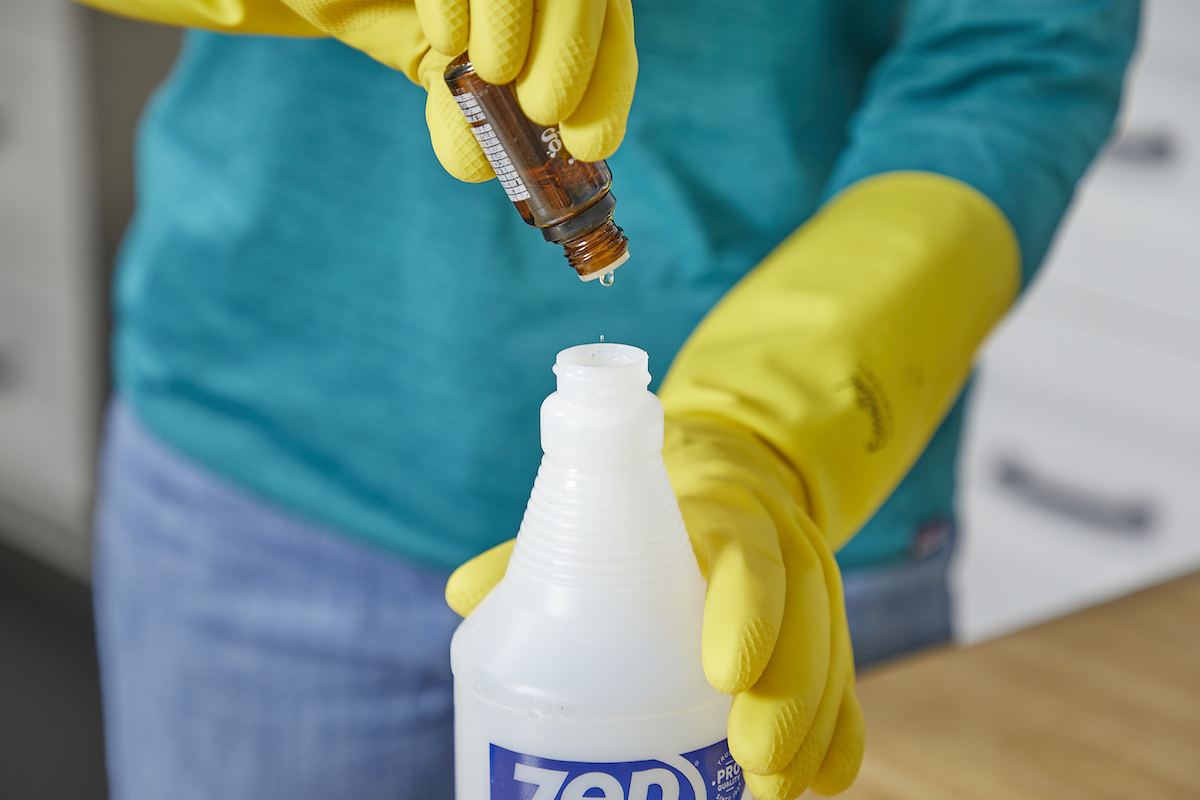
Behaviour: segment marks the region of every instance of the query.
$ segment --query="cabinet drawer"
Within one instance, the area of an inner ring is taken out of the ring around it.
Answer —
[[[33,43],[15,40],[12,36],[0,36],[0,243],[0,272],[28,283],[44,283],[44,275],[55,263],[53,248],[60,215],[55,195],[56,143],[53,133],[47,130],[53,123],[53,86],[49,85],[42,61]]]
[[[74,343],[81,327],[69,307],[56,296],[34,293],[0,280],[0,501],[65,531],[86,533],[94,459],[95,367],[84,362],[89,354]]]
[[[1164,75],[1134,82],[1122,135],[1097,163],[1083,183],[1044,269],[1057,281],[1097,291],[1124,302],[1166,312],[1196,322],[1200,317],[1200,198],[1200,101],[1200,75],[1190,79]]]
[[[963,641],[976,641],[1040,622],[1200,568],[1200,458],[1193,450],[1157,447],[1136,419],[1068,393],[1049,391],[1002,368],[989,369],[984,365],[972,408],[961,475],[963,543],[956,569],[958,628]]]
[[[1196,46],[1195,34],[1200,28],[1200,4],[1192,0],[1143,0],[1139,60],[1157,68],[1200,77],[1200,50]]]
[[[1004,325],[984,351],[985,376],[1023,381],[1032,397],[1070,397],[1068,415],[1089,415],[1092,408],[1121,420],[1123,428],[1137,429],[1142,440],[1196,461],[1200,454],[1200,324],[1157,319],[1161,330],[1148,325],[1139,327],[1113,313],[1098,313],[1091,330],[1054,316],[1063,299],[1050,292],[1030,299],[1030,303]]]
[[[1103,293],[1115,300],[1200,322],[1200,199],[1200,50],[1194,45],[1194,32],[1200,23],[1200,4],[1190,0],[1154,0],[1146,4],[1141,42],[1128,79],[1115,143],[1106,149],[1082,184],[1046,267],[1056,281]]]
[[[41,0],[37,2],[14,2],[14,0],[3,0],[0,4],[0,29],[15,36],[30,37],[45,36],[47,30],[52,28],[56,19],[61,13],[59,7],[64,0]]]
[[[36,36],[26,36],[0,26],[0,243],[0,275],[28,286],[67,292],[76,290],[69,273],[90,255],[92,224],[87,211],[92,192],[85,145],[86,99],[82,92],[82,44],[73,36],[81,9],[55,1],[44,4],[55,11],[47,16],[46,25]]]

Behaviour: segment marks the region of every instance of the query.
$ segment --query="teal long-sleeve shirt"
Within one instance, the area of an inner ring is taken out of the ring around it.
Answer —
[[[190,33],[176,68],[145,114],[138,142],[138,210],[120,254],[115,351],[118,390],[147,426],[174,446],[242,487],[331,528],[431,564],[448,568],[515,534],[539,460],[538,405],[554,386],[549,368],[558,349],[600,337],[645,347],[660,379],[686,336],[721,296],[834,193],[861,178],[896,169],[923,169],[963,180],[994,200],[1018,233],[1026,281],[1041,261],[1080,176],[1109,133],[1137,26],[1137,0],[883,0],[727,3],[716,0],[640,0],[635,9],[641,72],[625,143],[611,161],[618,214],[634,255],[611,288],[580,284],[557,250],[521,221],[496,184],[459,184],[437,165],[423,123],[424,93],[400,75],[336,41]],[[911,473],[838,559],[849,568],[907,558],[916,529],[952,515],[953,469],[962,417],[960,399]]]

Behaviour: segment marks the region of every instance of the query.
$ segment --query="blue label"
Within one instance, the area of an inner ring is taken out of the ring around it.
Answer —
[[[726,740],[703,749],[662,759],[624,762],[578,762],[554,760],[513,752],[492,744],[490,750],[491,800],[655,800],[740,800],[744,786],[741,770],[730,754]]]

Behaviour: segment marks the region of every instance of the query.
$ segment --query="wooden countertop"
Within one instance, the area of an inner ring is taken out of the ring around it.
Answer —
[[[870,672],[861,678],[859,690],[867,722],[866,754],[859,781],[840,797],[846,800],[1075,800],[1170,798],[1200,799],[1200,572],[1043,625],[968,648],[940,650]]]

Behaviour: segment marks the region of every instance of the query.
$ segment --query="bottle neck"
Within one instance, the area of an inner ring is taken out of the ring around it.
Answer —
[[[539,582],[577,585],[614,586],[657,581],[682,569],[696,570],[695,559],[661,455],[656,455],[636,464],[618,467],[572,468],[549,456],[543,458],[508,569],[512,572],[534,578]]]
[[[650,379],[647,353],[637,348],[610,342],[572,347],[559,353],[554,369],[559,388],[544,401],[541,411],[542,444],[545,454],[518,537],[511,568],[549,581],[620,583],[649,579],[689,564],[695,572],[695,561],[661,455],[663,443],[663,410],[660,401],[646,389]]]
[[[573,468],[624,467],[660,457],[663,444],[663,410],[658,398],[647,390],[650,379],[647,354],[638,348],[614,343],[598,343],[573,347],[559,353],[554,369],[557,379],[557,391],[546,398],[541,407],[541,436],[543,451],[553,460]]]
[[[628,241],[620,227],[610,218],[597,227],[576,237],[562,242],[565,257],[583,281],[602,280],[629,259]]]

